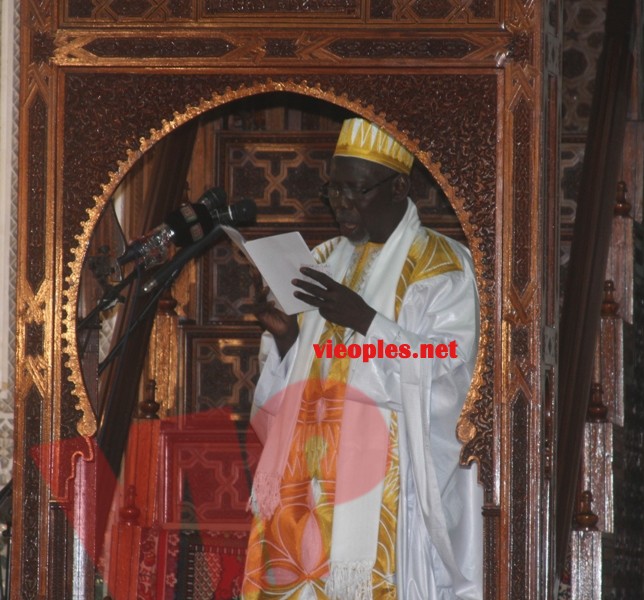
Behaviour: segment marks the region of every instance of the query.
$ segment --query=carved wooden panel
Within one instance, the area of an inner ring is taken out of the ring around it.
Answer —
[[[395,22],[418,23],[473,24],[494,22],[500,15],[500,0],[473,0],[467,3],[456,3],[449,0],[422,1],[384,0],[312,0],[305,2],[294,0],[199,0],[192,2],[184,0],[99,0],[91,3],[87,0],[64,0],[61,25],[90,26],[100,24],[118,24],[122,26],[161,23],[207,23],[215,19],[220,23],[227,20],[249,21],[253,19],[332,19],[336,22],[354,22],[359,19],[374,22],[386,20]]]
[[[271,134],[245,134],[241,132],[225,133],[218,136],[218,150],[220,181],[232,197],[251,197],[256,201],[258,209],[257,226],[274,226],[287,223],[290,229],[295,224],[303,229],[314,227],[330,230],[336,229],[330,208],[320,202],[320,188],[328,178],[327,169],[337,137],[337,131],[330,132],[310,132]]]
[[[164,527],[190,529],[219,530],[247,530],[250,525],[250,514],[247,509],[251,481],[261,452],[261,446],[247,421],[232,420],[230,416],[237,416],[230,411],[215,410],[197,415],[190,415],[191,424],[185,428],[167,428],[162,434],[163,453],[165,460],[161,490],[164,494],[161,523]]]
[[[248,419],[254,386],[259,374],[257,355],[259,348],[259,338],[260,328],[254,323],[246,327],[217,325],[213,326],[185,326],[182,331],[183,347],[181,362],[187,369],[184,375],[181,396],[184,400],[183,413],[189,415],[205,413],[212,410],[225,408],[235,413],[238,418]]]
[[[200,263],[200,280],[201,288],[199,312],[199,319],[201,323],[211,323],[224,320],[239,320],[254,321],[251,311],[254,303],[256,290],[254,284],[251,268],[247,260],[237,248],[229,240],[221,240],[204,258]]]
[[[525,36],[512,36],[503,31],[485,31],[468,33],[412,30],[402,39],[398,36],[391,36],[379,29],[370,30],[363,28],[319,31],[314,29],[287,29],[270,34],[256,29],[235,29],[218,32],[209,36],[185,36],[178,39],[161,39],[151,31],[142,31],[136,35],[124,35],[112,30],[78,34],[66,33],[61,35],[56,53],[57,60],[63,65],[77,65],[81,64],[106,66],[122,64],[125,59],[136,59],[150,66],[196,64],[208,65],[215,59],[221,65],[236,66],[269,66],[276,67],[330,64],[340,61],[352,66],[366,66],[375,60],[393,67],[402,64],[421,66],[430,60],[446,64],[455,64],[464,59],[483,66],[493,66],[501,54],[520,58],[530,50]]]

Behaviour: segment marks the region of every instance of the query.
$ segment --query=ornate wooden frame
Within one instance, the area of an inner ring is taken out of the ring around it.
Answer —
[[[556,209],[560,0],[444,0],[425,4],[403,0],[284,1],[188,0],[22,0],[19,255],[17,339],[15,510],[12,594],[26,599],[70,597],[71,556],[67,553],[72,537],[66,515],[74,511],[74,479],[79,463],[94,460],[90,438],[97,430],[79,369],[74,322],[80,272],[88,239],[109,197],[133,163],[162,137],[201,113],[243,97],[283,91],[307,95],[343,106],[381,125],[417,156],[440,184],[457,212],[474,256],[481,301],[481,341],[475,376],[458,432],[464,443],[462,463],[477,462],[485,491],[486,598],[546,598],[552,591],[552,557],[547,549],[551,534],[552,411],[556,388],[554,351],[558,303]]]

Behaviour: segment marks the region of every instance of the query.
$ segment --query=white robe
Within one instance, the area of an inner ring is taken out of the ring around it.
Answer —
[[[471,259],[465,247],[450,240],[450,245],[464,268],[420,280],[407,287],[396,321],[378,312],[362,342],[376,344],[381,338],[386,343],[409,344],[412,350],[419,350],[421,343],[457,343],[459,359],[395,358],[372,359],[368,362],[353,360],[348,384],[366,394],[380,406],[398,412],[400,467],[401,482],[397,532],[397,587],[399,600],[480,600],[482,596],[482,490],[476,479],[476,468],[464,469],[458,466],[461,446],[456,437],[456,425],[469,387],[476,354],[478,335],[478,301]],[[260,406],[288,381],[299,351],[312,353],[298,340],[282,361],[270,335],[264,335],[260,356],[262,369],[256,390],[255,403]],[[407,213],[413,227],[421,227],[411,202]]]

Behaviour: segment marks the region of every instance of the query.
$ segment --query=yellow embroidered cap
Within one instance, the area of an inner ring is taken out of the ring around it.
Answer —
[[[335,149],[334,156],[347,156],[359,158],[382,164],[398,172],[407,174],[411,172],[414,156],[392,137],[374,124],[360,118],[350,118],[343,123]]]

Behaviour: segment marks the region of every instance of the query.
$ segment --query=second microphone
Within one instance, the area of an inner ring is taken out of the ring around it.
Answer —
[[[231,205],[226,205],[226,192],[220,188],[212,188],[204,193],[196,203],[185,203],[168,215],[163,223],[151,231],[131,243],[123,254],[117,260],[120,265],[124,265],[134,260],[139,261],[146,269],[162,263],[167,259],[168,249],[171,244],[180,247],[187,246],[200,240],[219,224],[234,225],[253,222],[257,211],[255,201],[246,198]]]

